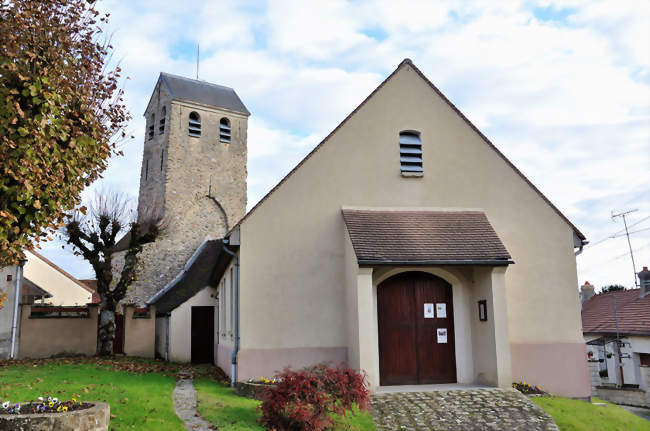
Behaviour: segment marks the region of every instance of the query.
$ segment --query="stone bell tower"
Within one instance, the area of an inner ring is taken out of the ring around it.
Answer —
[[[197,80],[161,73],[145,112],[146,124],[138,204],[138,218],[140,222],[156,220],[162,230],[155,242],[145,245],[140,255],[142,267],[131,300],[142,304],[177,276],[194,252],[206,238],[221,238],[246,212],[247,190],[247,121],[250,114],[233,89]]]

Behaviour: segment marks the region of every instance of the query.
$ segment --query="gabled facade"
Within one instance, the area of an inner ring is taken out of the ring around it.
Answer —
[[[237,380],[270,374],[289,365],[297,367],[324,361],[343,362],[367,371],[371,386],[436,382],[479,383],[506,387],[519,378],[543,386],[549,391],[573,397],[589,397],[586,351],[581,333],[574,248],[581,246],[585,237],[426,79],[410,60],[404,61],[383,83],[231,230],[226,239],[239,256],[239,350],[237,354]],[[228,372],[236,335],[219,337],[217,362]],[[354,232],[346,214],[362,212],[371,220]],[[472,251],[487,242],[500,252],[483,256]],[[232,271],[218,277],[218,286],[231,286]],[[478,222],[464,222],[466,214],[474,214]],[[477,247],[461,246],[471,239]],[[415,214],[411,226],[405,214]],[[424,234],[412,233],[424,225]],[[233,309],[228,302],[223,312]]]

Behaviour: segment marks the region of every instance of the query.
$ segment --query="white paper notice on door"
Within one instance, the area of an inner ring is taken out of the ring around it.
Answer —
[[[445,318],[447,317],[446,312],[446,303],[436,303],[436,314],[438,318]]]
[[[447,343],[447,329],[445,328],[437,328],[437,342],[440,343]]]
[[[434,304],[432,303],[425,303],[424,306],[424,318],[434,318]]]

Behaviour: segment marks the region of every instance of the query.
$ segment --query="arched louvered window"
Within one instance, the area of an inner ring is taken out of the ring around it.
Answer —
[[[189,116],[189,136],[196,137],[200,137],[201,135],[201,122],[199,114],[195,112],[191,112]]]
[[[220,142],[229,143],[231,142],[231,128],[229,119],[224,117],[225,118],[221,118],[220,123],[219,135],[220,137]]]
[[[159,134],[164,134],[165,129],[166,113],[166,108],[164,105],[161,110],[161,118],[159,121]]]
[[[402,131],[399,136],[400,154],[400,160],[401,172],[404,174],[422,174],[423,172],[422,145],[419,132],[413,131]]]
[[[149,141],[151,138],[152,140],[154,136],[155,118],[154,114],[153,113],[150,117],[150,118],[147,129],[147,134]]]

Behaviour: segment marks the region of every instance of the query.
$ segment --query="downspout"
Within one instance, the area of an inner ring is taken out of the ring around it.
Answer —
[[[239,348],[239,273],[239,259],[238,255],[227,248],[228,239],[224,239],[222,249],[227,253],[233,257],[235,261],[234,282],[234,343],[231,361],[231,387],[235,386],[237,379],[236,375],[237,371],[237,356]]]
[[[11,341],[10,358],[15,360],[16,348],[16,344],[15,346],[17,331],[19,309],[19,305],[21,293],[23,280],[23,273],[24,265],[27,260],[25,259],[21,259],[16,269],[16,283],[14,301],[14,307],[13,320],[11,334]]]
[[[169,328],[170,324],[169,323],[171,316],[171,312],[170,314],[169,312],[165,314],[165,362],[169,361]]]

